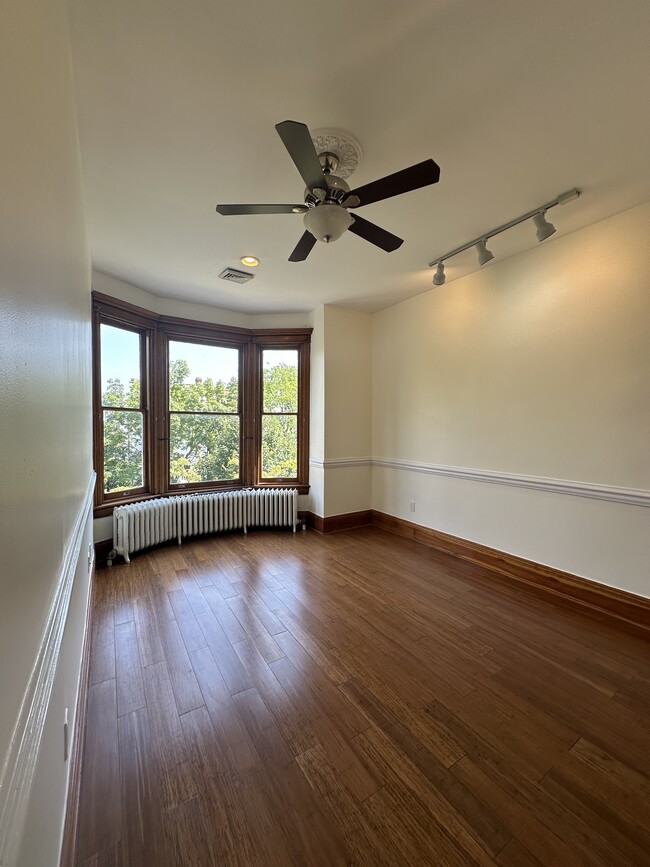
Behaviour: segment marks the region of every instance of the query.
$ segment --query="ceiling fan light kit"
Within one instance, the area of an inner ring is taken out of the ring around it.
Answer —
[[[303,214],[306,230],[289,257],[290,262],[305,261],[317,240],[330,244],[348,230],[387,252],[398,249],[403,242],[401,238],[360,217],[350,215],[349,210],[389,198],[439,182],[440,167],[431,158],[422,162],[351,191],[345,179],[357,168],[361,157],[360,147],[352,137],[334,130],[317,130],[312,137],[306,125],[295,121],[287,120],[276,125],[276,129],[305,184],[304,204],[218,204],[216,210],[223,216],[262,214]]]
[[[556,227],[545,218],[547,210],[558,205],[563,205],[578,198],[581,194],[581,190],[575,187],[558,196],[554,199],[496,228],[485,234],[434,259],[429,263],[429,267],[438,266],[433,279],[434,285],[439,286],[445,283],[444,267],[443,262],[472,247],[476,248],[478,256],[479,265],[483,265],[494,259],[494,254],[486,247],[488,239],[532,218],[535,228],[538,242],[544,241],[556,232]]]
[[[329,243],[337,240],[352,224],[353,218],[344,206],[334,203],[323,203],[321,207],[313,207],[304,214],[303,220],[305,227],[317,240]]]

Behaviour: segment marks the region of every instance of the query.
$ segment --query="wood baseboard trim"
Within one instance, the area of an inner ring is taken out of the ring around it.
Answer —
[[[78,692],[76,704],[72,742],[73,748],[70,755],[69,778],[60,862],[60,867],[73,867],[75,862],[82,767],[83,750],[84,744],[90,661],[93,603],[96,566],[96,558],[91,573],[86,612],[85,624]]]
[[[641,628],[646,635],[650,627],[650,599],[615,588],[504,552],[412,523],[408,521],[373,510],[371,514],[371,524],[376,527],[423,544],[526,584],[529,588],[554,595],[589,608],[593,611],[615,617],[629,626]]]
[[[107,557],[113,547],[113,539],[108,539],[106,540],[102,540],[94,543],[95,557],[96,569],[103,569],[107,567]]]
[[[328,533],[351,529],[369,525],[371,522],[371,510],[358,511],[360,512],[347,513],[334,516],[322,517],[311,512],[304,512],[308,527],[322,533]]]

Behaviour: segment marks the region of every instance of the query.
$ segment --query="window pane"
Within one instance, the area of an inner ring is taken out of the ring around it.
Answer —
[[[298,350],[263,350],[263,412],[267,413],[282,412],[294,413],[298,411]]]
[[[238,387],[239,349],[169,341],[169,363],[170,411],[203,411],[233,413],[238,412]]]
[[[293,415],[267,415],[262,417],[262,478],[297,478],[297,417]]]
[[[144,486],[143,461],[143,413],[115,410],[104,410],[104,492],[106,493],[140,487]]]
[[[140,337],[138,333],[109,325],[102,324],[100,328],[101,351],[102,404],[107,406],[140,407]]]
[[[170,415],[170,483],[179,484],[219,480],[231,480],[239,478],[239,418],[235,416],[212,416],[191,414],[193,415]]]

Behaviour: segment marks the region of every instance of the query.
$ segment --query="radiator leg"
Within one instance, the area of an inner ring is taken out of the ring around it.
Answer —
[[[127,564],[130,563],[129,553],[126,551],[125,551],[123,556],[124,556],[125,561]]]

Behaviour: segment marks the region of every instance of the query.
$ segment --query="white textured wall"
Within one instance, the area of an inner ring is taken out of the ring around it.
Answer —
[[[650,481],[650,203],[566,236],[551,240],[527,252],[376,314],[373,318],[373,457],[649,490]],[[374,465],[372,508],[650,597],[649,557],[650,508],[438,476]],[[416,513],[408,512],[408,499],[416,499]]]
[[[35,659],[74,523],[80,510],[91,472],[90,361],[90,268],[86,245],[65,4],[62,0],[5,0],[0,31],[0,102],[2,106],[0,226],[0,548],[2,555],[0,589],[0,769],[9,750],[11,736]],[[50,867],[57,863],[67,776],[62,747],[63,719],[49,717],[36,774],[47,768],[48,798],[33,793],[28,820],[32,837],[38,827],[45,836],[38,854],[25,850],[19,861],[27,867]],[[78,601],[64,641],[64,649],[57,675],[52,707],[68,703],[73,714],[80,658],[79,621],[87,591],[86,553],[82,551],[84,567],[75,591]]]

